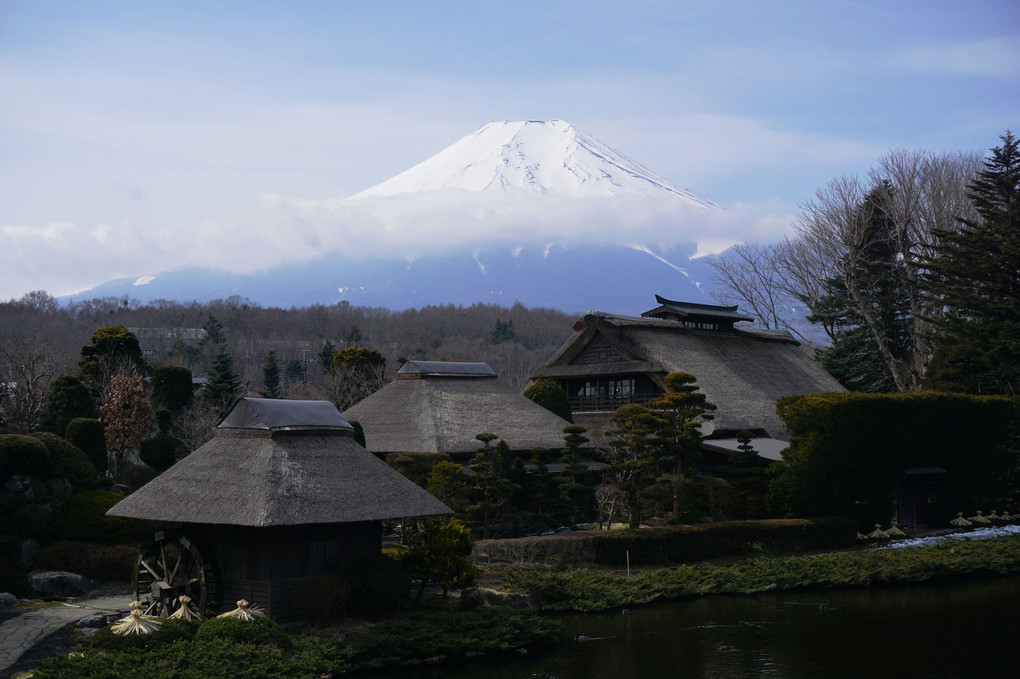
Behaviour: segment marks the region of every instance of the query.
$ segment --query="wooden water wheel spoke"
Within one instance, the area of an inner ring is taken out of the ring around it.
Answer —
[[[204,613],[207,604],[211,603],[209,588],[212,581],[211,573],[207,573],[207,567],[196,547],[183,536],[169,536],[159,531],[154,542],[138,558],[133,584],[134,597],[145,604],[145,614],[167,616],[180,606],[179,600],[180,596],[189,596],[197,611]]]

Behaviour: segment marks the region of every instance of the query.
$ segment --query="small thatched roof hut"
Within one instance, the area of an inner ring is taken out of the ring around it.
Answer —
[[[528,451],[538,448],[558,449],[563,447],[563,429],[568,422],[498,382],[496,374],[488,364],[480,362],[409,361],[400,368],[394,381],[345,411],[344,416],[350,420],[356,420],[364,427],[367,447],[376,454],[403,453],[446,453],[456,457],[472,456],[480,445],[474,436],[487,431],[501,437],[513,451]]]
[[[353,429],[331,402],[241,398],[216,429],[216,437],[110,509],[108,515],[177,524],[215,565],[223,600],[229,603],[241,597],[268,609],[272,616],[288,620],[296,615],[289,601],[290,590],[301,579],[320,574],[338,573],[349,562],[362,555],[380,552],[382,520],[452,513],[446,506],[353,441]]]

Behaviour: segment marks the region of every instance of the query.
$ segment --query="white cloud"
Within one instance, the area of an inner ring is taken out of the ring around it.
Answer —
[[[953,74],[968,76],[1015,79],[1020,76],[1020,36],[1014,35],[962,42],[955,44],[935,43],[912,46],[898,53],[894,58],[894,63],[911,71],[935,74]]]

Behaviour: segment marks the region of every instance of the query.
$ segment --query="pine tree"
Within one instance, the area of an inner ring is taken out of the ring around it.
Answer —
[[[940,297],[945,314],[934,321],[936,329],[936,351],[926,376],[926,386],[940,390],[1013,395],[1020,393],[1020,141],[1008,131],[1000,138],[1003,145],[993,148],[984,168],[970,184],[968,195],[979,219],[961,219],[957,230],[935,232],[939,240],[926,277],[932,292]]]
[[[241,385],[234,370],[232,357],[224,345],[220,345],[219,350],[213,360],[212,367],[208,380],[202,392],[202,399],[213,408],[221,418],[225,416],[241,392]]]
[[[563,428],[565,449],[561,457],[564,467],[556,480],[559,485],[559,493],[564,502],[569,508],[571,525],[576,525],[584,510],[590,507],[593,496],[593,490],[590,484],[586,483],[590,471],[582,459],[581,447],[590,440],[583,435],[588,431],[584,426],[573,424]]]
[[[264,390],[260,392],[260,396],[264,398],[277,399],[283,398],[280,387],[280,369],[273,350],[269,350],[267,354],[265,363],[263,367],[263,374]]]

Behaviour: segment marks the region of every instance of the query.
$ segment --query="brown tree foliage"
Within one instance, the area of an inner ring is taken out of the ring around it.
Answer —
[[[139,447],[142,439],[151,434],[153,427],[153,412],[142,376],[135,374],[122,374],[112,377],[110,390],[101,409],[105,431],[105,436],[109,458],[110,474],[119,481],[122,475],[126,464],[139,464]]]

